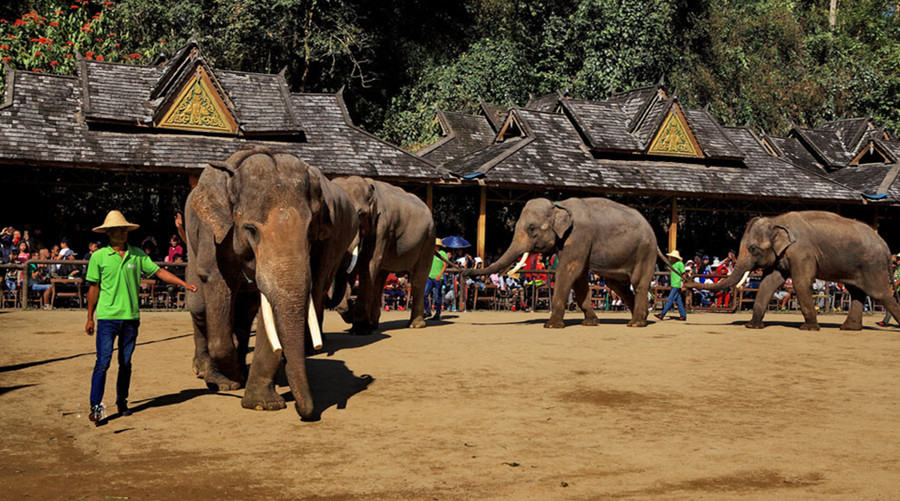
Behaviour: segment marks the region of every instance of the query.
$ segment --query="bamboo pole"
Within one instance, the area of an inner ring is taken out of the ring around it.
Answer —
[[[486,191],[487,187],[483,184],[480,188],[480,193],[479,214],[477,222],[477,256],[485,259],[486,222],[486,201],[487,195]]]
[[[669,228],[669,252],[677,251],[677,224],[678,214],[677,199],[673,196],[671,206],[671,220]]]

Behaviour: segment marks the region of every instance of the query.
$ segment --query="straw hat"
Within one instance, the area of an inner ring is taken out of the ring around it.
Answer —
[[[441,239],[440,238],[436,238],[435,245],[437,246],[444,247],[444,244],[443,244]]]
[[[676,259],[680,261],[682,261],[683,260],[678,250],[674,250],[667,254],[666,255],[666,256],[675,258]]]
[[[93,228],[93,232],[106,233],[108,229],[117,228],[125,228],[128,232],[139,228],[139,225],[128,222],[122,214],[122,213],[116,210],[112,210],[107,215],[102,225],[97,227]]]

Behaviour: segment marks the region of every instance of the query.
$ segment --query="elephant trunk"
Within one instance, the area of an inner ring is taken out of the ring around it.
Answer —
[[[749,274],[755,267],[753,261],[748,257],[749,253],[745,254],[743,248],[740,256],[732,272],[726,277],[714,283],[710,282],[702,283],[693,282],[689,285],[693,288],[704,290],[711,290],[715,291],[727,289],[742,285],[746,280]]]
[[[312,416],[314,408],[313,400],[307,376],[305,362],[305,328],[318,329],[318,325],[309,325],[309,309],[313,307],[310,297],[310,275],[307,267],[306,272],[286,274],[281,273],[260,277],[259,285],[263,300],[262,311],[267,333],[270,329],[270,322],[274,324],[272,331],[277,332],[277,342],[272,343],[273,350],[280,343],[285,359],[285,372],[294,397],[296,410],[302,418],[308,418]],[[272,268],[285,269],[277,265]]]
[[[521,268],[527,258],[527,254],[530,250],[528,246],[517,244],[514,239],[513,243],[504,254],[488,267],[482,269],[470,270],[466,270],[465,276],[480,276],[498,273],[513,264],[519,258],[524,255],[524,259],[521,260],[517,268]]]

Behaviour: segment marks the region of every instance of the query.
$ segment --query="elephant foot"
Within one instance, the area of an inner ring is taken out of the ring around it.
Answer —
[[[645,327],[649,324],[648,323],[646,319],[637,319],[639,320],[632,319],[632,320],[628,322],[627,326],[630,327]]]
[[[376,329],[376,327],[373,327],[371,323],[367,322],[356,322],[350,330],[349,332],[356,335],[369,335],[373,333]]]
[[[410,320],[407,326],[409,328],[417,329],[420,328],[424,328],[426,325],[426,323],[423,316],[421,315],[417,317]]]
[[[819,325],[818,324],[814,322],[815,323],[805,323],[801,325],[799,329],[803,331],[819,331],[820,329]]]
[[[581,325],[584,326],[595,326],[599,325],[599,320],[596,316],[592,318],[586,318],[582,321]]]
[[[241,382],[233,380],[229,378],[220,372],[214,369],[209,369],[203,377],[203,378],[209,388],[215,391],[225,391],[236,390],[241,387]]]
[[[861,322],[846,322],[841,325],[840,330],[855,331],[862,331],[862,326]]]
[[[565,327],[564,321],[553,319],[552,318],[546,322],[543,326],[545,328],[549,328],[560,329]]]
[[[761,322],[755,321],[751,321],[743,325],[745,328],[754,329],[761,329],[765,327],[763,323]]]
[[[201,378],[204,378],[206,373],[210,371],[211,365],[211,361],[209,357],[205,356],[195,355],[192,362],[192,369],[195,375]]]
[[[286,408],[285,400],[275,391],[273,383],[266,385],[258,385],[248,386],[242,399],[241,404],[243,408],[262,411],[269,411],[280,410]]]

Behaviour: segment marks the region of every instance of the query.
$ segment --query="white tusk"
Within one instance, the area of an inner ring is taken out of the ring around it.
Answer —
[[[307,322],[309,326],[313,348],[316,350],[320,350],[323,345],[321,333],[312,296],[311,293],[309,297],[308,318]]]
[[[508,272],[507,274],[509,275],[514,274],[525,265],[525,263],[529,256],[529,252],[525,252],[522,256],[520,260],[513,269]]]
[[[355,267],[356,263],[357,263],[359,250],[359,246],[357,245],[352,252],[352,256],[351,261],[347,269],[347,273],[350,274]]]
[[[736,286],[737,287],[739,288],[743,286],[743,285],[747,280],[748,277],[750,273],[750,271],[746,271]]]
[[[282,347],[278,338],[275,325],[273,309],[265,294],[261,294],[261,308],[262,318],[267,336],[273,351],[276,355],[281,355],[282,351]]]

